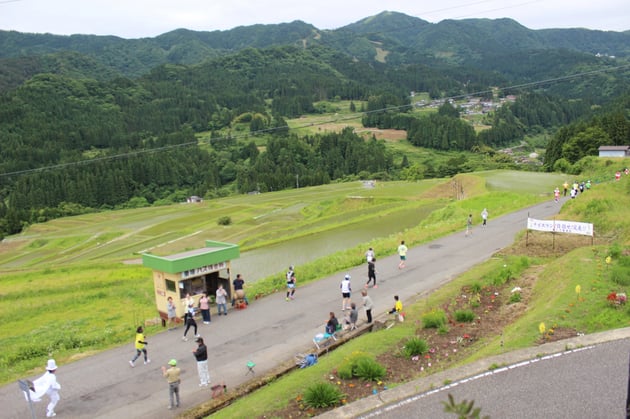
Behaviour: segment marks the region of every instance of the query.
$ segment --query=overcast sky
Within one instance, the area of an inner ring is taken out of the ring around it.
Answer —
[[[320,29],[334,29],[387,10],[404,13],[434,23],[447,19],[482,18],[494,19],[508,17],[531,29],[577,27],[602,30],[623,31],[630,29],[630,0],[443,0],[439,1],[417,0],[237,0],[15,0],[0,0],[0,29],[34,33],[114,35],[125,38],[151,37],[180,28],[202,31],[225,30],[240,26],[289,22],[299,19]]]

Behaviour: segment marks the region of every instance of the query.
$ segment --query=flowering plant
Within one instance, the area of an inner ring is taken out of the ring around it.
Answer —
[[[607,301],[612,305],[622,305],[626,303],[627,301],[627,295],[624,293],[622,293],[610,292],[607,297]]]

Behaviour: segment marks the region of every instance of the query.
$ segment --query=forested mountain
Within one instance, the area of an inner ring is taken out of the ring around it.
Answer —
[[[630,67],[627,62],[630,33],[572,30],[532,31],[509,19],[448,21],[433,24],[400,13],[384,12],[336,30],[322,31],[304,22],[240,27],[228,31],[198,32],[181,29],[155,37],[131,40],[89,35],[61,36],[0,32],[0,235],[17,233],[30,223],[87,211],[182,201],[188,194],[210,198],[226,194],[276,190],[293,186],[297,175],[303,187],[356,177],[386,179],[404,178],[408,161],[396,163],[384,143],[359,137],[351,130],[300,137],[289,131],[286,119],[321,111],[316,102],[345,100],[360,103],[363,126],[406,130],[409,144],[443,151],[488,152],[490,167],[512,162],[492,159],[493,149],[519,143],[528,133],[560,131],[550,144],[548,170],[558,161],[566,167],[594,150],[584,142],[621,144],[630,143],[629,103]],[[483,117],[489,128],[478,132],[462,118],[453,98],[493,101],[511,94],[517,98]],[[447,175],[470,170],[460,158],[441,166],[428,161],[413,169],[416,178]],[[426,93],[440,108],[435,114],[418,115],[412,92]]]
[[[564,49],[589,55],[601,54],[623,58],[630,56],[630,32],[610,32],[582,29],[563,29],[531,30],[510,19],[481,19],[445,20],[435,24],[396,12],[384,12],[334,30],[322,30],[301,21],[278,24],[242,26],[230,30],[202,32],[180,29],[151,38],[125,39],[113,36],[80,35],[64,36],[48,34],[31,34],[0,30],[0,68],[4,67],[4,59],[72,51],[91,57],[105,67],[123,76],[134,77],[145,74],[157,65],[169,63],[190,65],[248,48],[265,48],[282,45],[294,45],[305,47],[316,44],[325,45],[365,62],[383,61],[392,64],[438,64],[481,65],[489,59],[509,57],[514,66],[526,64],[529,51]],[[515,53],[521,53],[521,58],[514,63]]]

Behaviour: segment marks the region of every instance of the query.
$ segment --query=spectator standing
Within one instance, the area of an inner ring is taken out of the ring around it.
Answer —
[[[194,299],[191,295],[190,293],[187,293],[184,301],[185,311],[185,312],[189,312],[192,316],[193,315],[195,314],[194,303],[195,303]]]
[[[134,341],[136,352],[135,356],[128,362],[132,368],[135,366],[135,362],[140,356],[142,353],[144,356],[144,365],[148,365],[151,361],[148,357],[146,346],[148,343],[144,334],[143,327],[139,326],[136,331],[136,336]]]
[[[167,308],[168,326],[168,330],[172,330],[176,328],[176,307],[173,301],[172,297],[169,296],[167,300]]]
[[[485,207],[481,213],[481,216],[483,221],[482,222],[482,226],[484,227],[487,225],[488,213],[487,209]]]
[[[220,316],[222,314],[227,315],[227,309],[226,305],[227,301],[227,291],[224,289],[222,284],[219,284],[216,293],[216,299],[218,315]]]
[[[371,247],[366,251],[365,256],[366,256],[366,260],[368,263],[375,259],[375,253],[372,247]]]
[[[340,286],[342,294],[342,311],[344,311],[350,307],[351,297],[351,285],[350,280],[351,278],[349,274],[346,274],[344,278],[341,282]]]
[[[350,326],[350,330],[352,330],[356,329],[356,324],[358,320],[358,310],[355,303],[351,303],[351,307],[349,319]]]
[[[171,359],[168,363],[169,367],[168,370],[164,365],[162,368],[163,377],[165,377],[169,386],[169,405],[168,409],[172,409],[180,406],[180,396],[179,392],[180,380],[180,375],[181,371],[179,367],[177,367],[177,362],[175,359]]]
[[[400,261],[398,267],[398,269],[402,269],[406,266],[405,264],[406,260],[406,256],[408,249],[405,244],[405,240],[402,240],[400,245],[398,247],[397,251],[399,255]]]
[[[235,279],[233,281],[233,288],[236,294],[238,290],[242,290],[243,295],[243,299],[245,302],[247,306],[248,304],[248,300],[244,292],[244,288],[245,282],[241,275],[242,274],[237,274]],[[235,299],[233,295],[232,301],[232,305],[233,307],[235,303]]]
[[[192,351],[195,358],[197,362],[197,366],[200,382],[199,386],[204,387],[208,385],[210,381],[210,378],[208,370],[208,360],[207,347],[204,342],[203,338],[199,337],[194,340],[198,343],[198,347]]]
[[[366,313],[367,319],[367,323],[372,323],[372,317],[371,313],[373,308],[373,303],[367,292],[367,290],[362,290],[361,295],[362,293],[363,305],[364,306]]]
[[[202,315],[203,323],[208,325],[211,321],[210,306],[210,301],[206,293],[203,293],[200,299],[199,300],[199,307]]]

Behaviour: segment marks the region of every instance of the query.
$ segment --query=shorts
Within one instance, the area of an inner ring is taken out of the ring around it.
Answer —
[[[351,293],[349,292],[343,292],[342,295],[343,298],[349,298],[351,297]]]
[[[400,260],[405,261],[406,259],[406,255],[400,255]]]
[[[293,283],[287,283],[287,288],[291,289],[295,288],[295,284]]]

